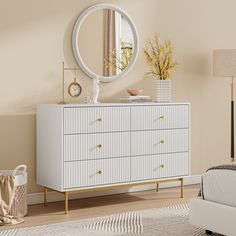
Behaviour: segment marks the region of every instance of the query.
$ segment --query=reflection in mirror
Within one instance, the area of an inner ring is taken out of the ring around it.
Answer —
[[[107,77],[113,76],[117,75],[126,69],[130,62],[133,56],[134,46],[134,38],[132,30],[125,16],[111,9],[100,9],[93,12],[86,18],[81,27],[79,33],[77,41],[81,56],[84,62],[88,68],[96,74]]]

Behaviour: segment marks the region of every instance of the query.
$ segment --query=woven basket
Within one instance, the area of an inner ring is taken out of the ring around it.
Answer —
[[[25,217],[23,216],[27,215],[27,174],[26,169],[28,168],[24,165],[19,165],[13,170],[0,170],[0,175],[10,175],[15,176],[15,187],[16,185],[15,191],[14,198],[9,214],[10,215],[15,217],[18,218]]]

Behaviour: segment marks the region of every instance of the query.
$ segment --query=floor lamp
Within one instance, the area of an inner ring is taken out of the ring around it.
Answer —
[[[231,161],[234,162],[234,78],[236,75],[236,49],[218,49],[213,51],[213,75],[219,77],[230,77],[231,79],[231,85],[230,89],[231,97]]]

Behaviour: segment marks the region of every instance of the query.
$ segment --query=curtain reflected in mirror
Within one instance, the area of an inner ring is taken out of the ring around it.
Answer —
[[[113,76],[124,70],[130,62],[132,57],[133,45],[132,38],[129,37],[129,35],[132,35],[132,31],[123,16],[113,10],[109,9],[104,9],[104,69],[103,76]]]
[[[119,13],[113,10],[109,9],[102,9],[96,11],[89,15],[83,23],[80,31],[79,36],[78,42],[81,55],[87,67],[95,73],[103,76],[108,77],[116,75],[120,73],[125,70],[131,61],[133,56],[134,42],[134,38],[133,33],[129,24],[125,17]]]

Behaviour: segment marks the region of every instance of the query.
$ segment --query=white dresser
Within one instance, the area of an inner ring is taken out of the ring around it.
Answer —
[[[156,103],[134,104],[119,104],[107,103],[105,104],[92,105],[84,104],[79,105],[71,104],[67,105],[47,104],[38,105],[37,110],[37,183],[45,187],[45,204],[47,195],[47,188],[59,191],[64,192],[66,201],[65,200],[66,213],[68,210],[68,192],[78,190],[84,191],[94,189],[100,189],[120,186],[151,183],[158,183],[164,180],[180,180],[183,184],[183,177],[190,175],[190,103],[168,103],[162,104]]]

